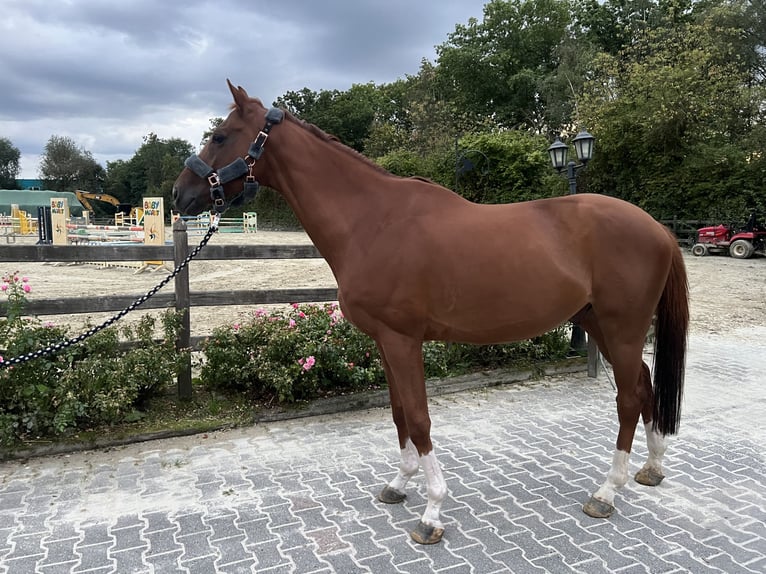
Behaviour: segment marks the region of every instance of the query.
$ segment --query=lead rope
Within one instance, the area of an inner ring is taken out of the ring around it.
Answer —
[[[65,349],[79,343],[111,325],[141,305],[155,294],[182,271],[209,241],[212,236],[218,229],[219,214],[214,214],[211,220],[210,227],[201,241],[173,271],[156,286],[118,313],[97,326],[75,337],[23,355],[0,361],[0,369],[7,368],[39,358],[56,354]]]

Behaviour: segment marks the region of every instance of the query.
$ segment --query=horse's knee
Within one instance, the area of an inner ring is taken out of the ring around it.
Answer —
[[[409,437],[417,450],[418,454],[421,456],[425,455],[431,452],[433,448],[430,436],[430,419],[426,418],[415,422],[408,420],[407,424],[409,432]]]

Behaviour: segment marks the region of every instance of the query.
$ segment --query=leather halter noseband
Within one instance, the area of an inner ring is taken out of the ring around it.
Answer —
[[[277,108],[272,108],[267,112],[265,125],[256,138],[250,145],[247,156],[243,158],[238,158],[227,165],[217,170],[210,166],[195,154],[185,160],[184,165],[199,177],[207,179],[210,185],[210,192],[214,211],[220,215],[229,207],[241,205],[252,199],[256,194],[259,188],[259,184],[253,175],[253,168],[256,162],[261,156],[270,131],[274,125],[281,123],[284,118],[284,111]],[[245,177],[243,191],[227,203],[223,187],[227,183]]]

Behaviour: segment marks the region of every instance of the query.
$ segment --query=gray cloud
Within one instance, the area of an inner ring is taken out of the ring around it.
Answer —
[[[131,157],[147,133],[153,132],[164,138],[179,137],[197,144],[211,117],[225,115],[230,97],[225,87],[226,77],[246,88],[250,94],[268,102],[290,90],[348,89],[353,83],[388,82],[417,72],[422,58],[434,59],[434,46],[445,41],[458,23],[482,17],[484,0],[284,0],[280,2],[219,0],[151,1],[72,0],[66,3],[35,0],[4,0],[0,32],[0,136],[10,138],[22,153],[23,177],[36,177],[40,154],[50,135],[70,136],[100,161]]]

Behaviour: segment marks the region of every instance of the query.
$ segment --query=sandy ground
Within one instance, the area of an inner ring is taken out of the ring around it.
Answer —
[[[685,252],[691,293],[692,333],[724,333],[740,327],[766,325],[766,258],[738,260],[723,256],[694,257]],[[157,284],[169,271],[162,269],[137,275],[133,269],[84,264],[5,263],[0,270],[3,274],[16,270],[28,277],[32,290],[30,298],[48,299],[60,297],[92,296],[117,294],[142,295]],[[236,289],[259,289],[293,287],[334,287],[335,281],[328,266],[322,259],[311,260],[217,261],[193,261],[190,265],[191,292]],[[215,326],[235,323],[256,309],[234,305],[225,307],[192,308],[191,321],[193,335],[208,334]],[[209,244],[310,244],[310,239],[303,232],[259,232],[254,234],[217,233]],[[90,316],[51,317],[57,324],[69,324],[76,328],[86,320],[96,325],[109,316],[97,314]],[[196,245],[201,237],[189,236],[189,245]],[[21,238],[17,243],[34,241]],[[172,283],[164,288],[172,290]]]

